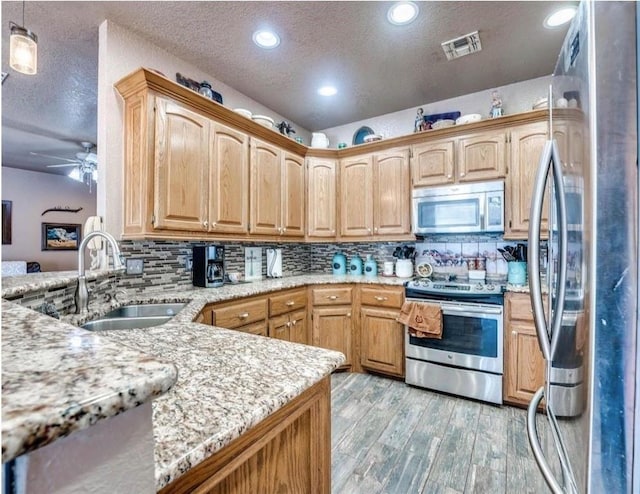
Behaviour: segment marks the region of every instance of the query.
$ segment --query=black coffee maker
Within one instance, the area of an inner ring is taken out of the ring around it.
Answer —
[[[205,246],[193,246],[193,285],[201,287],[219,287],[223,285],[224,279],[224,247],[216,245],[209,245]]]

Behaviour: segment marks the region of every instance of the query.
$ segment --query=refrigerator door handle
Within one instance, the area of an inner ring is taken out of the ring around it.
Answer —
[[[551,354],[550,341],[550,336],[547,329],[547,321],[544,312],[540,275],[540,240],[541,220],[547,176],[551,166],[553,154],[553,142],[549,140],[545,143],[539,163],[533,191],[529,220],[528,253],[527,265],[530,288],[530,296],[537,335],[540,348],[545,360],[550,361]]]
[[[535,394],[528,407],[527,414],[527,431],[528,437],[534,457],[546,482],[553,494],[567,494],[554,476],[552,471],[545,457],[538,437],[536,419],[536,411],[544,395],[544,387],[541,387]]]
[[[562,318],[566,297],[568,242],[567,211],[565,191],[561,161],[556,140],[552,140],[552,153],[551,158],[554,181],[555,196],[557,209],[558,245],[558,273],[556,285],[555,305],[551,325],[551,342],[550,353],[551,361],[553,361],[557,350],[562,323]]]

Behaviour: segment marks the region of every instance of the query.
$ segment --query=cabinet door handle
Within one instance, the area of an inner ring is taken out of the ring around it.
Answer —
[[[374,232],[377,232],[378,230],[378,229],[376,226],[374,229]]]
[[[447,178],[451,179],[449,178],[452,178],[452,174],[448,174],[447,177]]]
[[[333,234],[335,234],[335,229],[332,229],[331,232]]]
[[[238,318],[243,319],[245,319],[249,317],[249,313],[247,312],[243,312],[245,313],[240,313],[238,316]]]
[[[462,177],[466,176],[465,175],[465,173],[464,172],[460,172],[459,176]]]
[[[351,317],[351,313],[350,312],[346,314],[346,317],[350,318]]]
[[[283,233],[287,232],[286,231],[286,227],[283,227],[282,230]]]
[[[296,302],[289,300],[291,301],[287,301],[285,305],[290,307],[296,304],[294,303]]]
[[[367,229],[368,233],[371,233],[371,228],[369,228]]]
[[[204,221],[203,222],[203,226],[206,227],[208,226],[208,221],[206,220]]]
[[[291,322],[287,322],[286,325],[287,328],[290,328],[291,326]]]
[[[290,323],[294,326],[295,326],[297,321],[295,320],[294,320]]]
[[[516,330],[512,330],[512,336],[514,336],[514,337],[518,335],[516,334],[518,334]]]
[[[326,297],[330,300],[337,300],[338,296],[336,295],[331,295]]]
[[[212,222],[211,227],[214,228],[218,225],[217,224],[216,222]]]
[[[374,298],[378,301],[385,301],[389,299],[387,297],[379,296],[375,296]]]

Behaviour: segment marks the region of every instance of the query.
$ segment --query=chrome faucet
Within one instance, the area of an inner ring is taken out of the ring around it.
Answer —
[[[101,231],[95,231],[86,235],[79,246],[78,255],[78,284],[75,296],[76,314],[84,314],[88,313],[89,293],[87,287],[85,273],[85,249],[88,243],[92,238],[100,236],[105,238],[111,246],[113,259],[113,269],[120,270],[124,267],[120,258],[120,250],[114,237],[109,233]]]

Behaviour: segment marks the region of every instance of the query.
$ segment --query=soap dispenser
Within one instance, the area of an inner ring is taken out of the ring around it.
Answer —
[[[356,254],[351,258],[349,266],[349,271],[351,275],[362,275],[363,273],[363,263],[362,258],[358,255]]]
[[[341,252],[339,251],[334,254],[332,261],[332,271],[333,275],[346,275],[346,256]]]
[[[366,260],[364,264],[364,272],[365,276],[377,276],[377,264],[375,260],[373,259],[371,254],[366,255]]]

